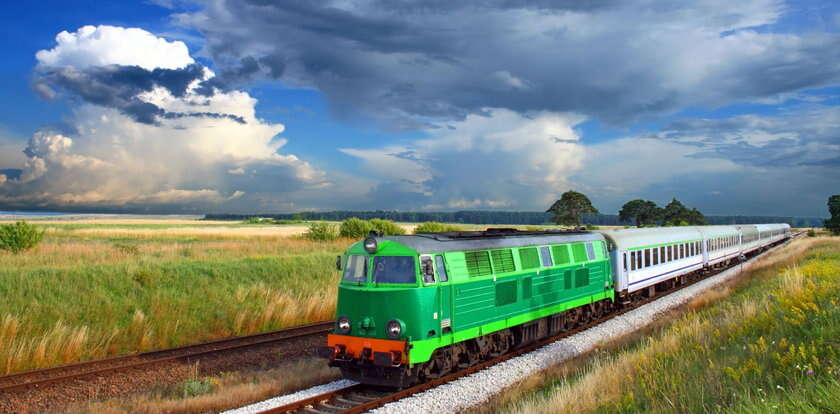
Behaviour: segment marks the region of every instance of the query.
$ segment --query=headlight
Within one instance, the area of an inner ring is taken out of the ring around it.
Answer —
[[[346,317],[340,317],[337,321],[337,328],[339,332],[344,333],[349,333],[351,329],[351,325],[349,319]]]
[[[399,338],[402,332],[402,323],[397,320],[392,320],[388,322],[386,328],[386,332],[389,337],[394,338]]]

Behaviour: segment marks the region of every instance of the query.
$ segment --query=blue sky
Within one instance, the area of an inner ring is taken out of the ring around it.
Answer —
[[[553,1],[410,2],[375,0],[263,4],[258,1],[154,1],[134,2],[38,2],[6,7],[1,13],[5,57],[0,80],[0,209],[43,209],[69,211],[204,212],[273,212],[321,209],[457,210],[462,209],[542,210],[568,188],[585,192],[602,212],[613,213],[627,200],[645,198],[664,204],[674,197],[709,214],[825,216],[827,197],[840,189],[840,6],[829,1],[703,0],[680,6],[668,1]]]

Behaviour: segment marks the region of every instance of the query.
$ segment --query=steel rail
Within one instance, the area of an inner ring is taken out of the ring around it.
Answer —
[[[0,376],[0,394],[24,388],[36,387],[135,368],[140,368],[169,361],[182,360],[275,343],[279,343],[304,337],[321,335],[330,331],[333,327],[334,321],[325,321],[254,335],[235,337],[159,350],[76,363],[37,370],[28,371]]]

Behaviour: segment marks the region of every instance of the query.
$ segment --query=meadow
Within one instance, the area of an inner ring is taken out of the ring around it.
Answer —
[[[840,239],[820,237],[798,241],[765,259],[762,267],[745,275],[734,284],[707,292],[694,300],[686,309],[671,315],[647,331],[624,339],[586,357],[551,369],[523,382],[495,401],[492,409],[481,409],[476,412],[537,413],[650,413],[716,412],[759,413],[792,412],[812,413],[837,412],[840,408],[840,305],[837,294],[840,289]]]
[[[90,220],[86,221],[31,221],[46,231],[43,242],[32,250],[18,255],[0,251],[0,373],[8,373],[116,355],[157,349],[237,335],[244,335],[333,318],[337,277],[333,259],[354,241],[349,239],[314,243],[300,236],[306,229],[305,225],[258,225],[190,220]]]

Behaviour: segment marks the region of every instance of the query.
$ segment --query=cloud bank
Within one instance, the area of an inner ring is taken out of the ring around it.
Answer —
[[[70,131],[44,129],[33,134],[24,151],[25,163],[16,179],[5,173],[0,181],[0,202],[7,206],[34,206],[70,209],[99,208],[168,209],[208,209],[215,205],[237,208],[286,206],[301,194],[330,186],[325,173],[293,155],[280,153],[287,140],[279,137],[284,125],[265,122],[255,116],[255,98],[242,91],[207,90],[203,82],[214,79],[213,73],[194,62],[184,44],[159,38],[141,29],[127,29],[108,26],[86,26],[73,33],[63,32],[57,36],[55,48],[37,53],[36,86],[43,90],[60,89],[65,98],[77,102],[69,119]]]

